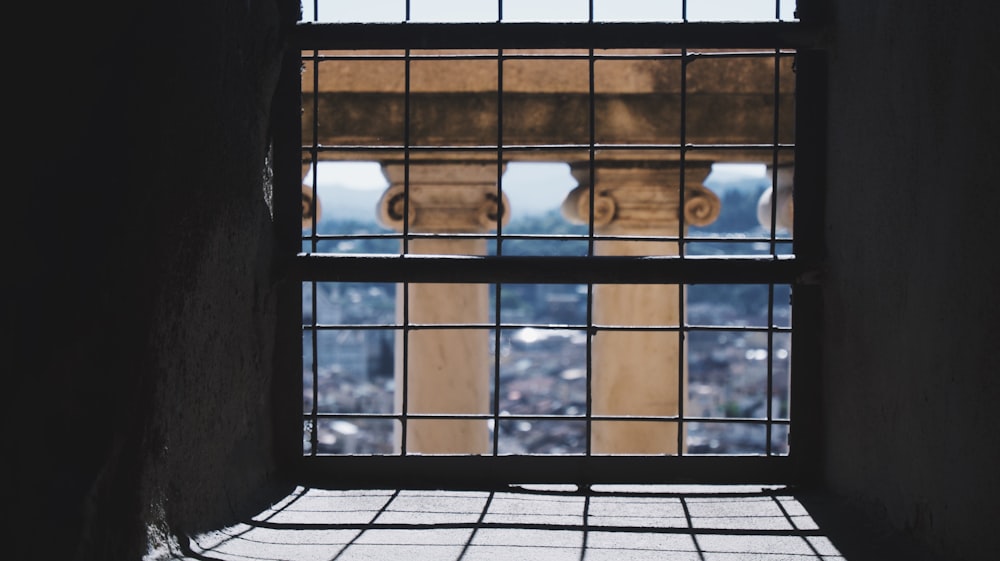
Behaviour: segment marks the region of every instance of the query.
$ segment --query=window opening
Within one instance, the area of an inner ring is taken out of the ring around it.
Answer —
[[[478,1],[450,0],[372,0],[362,3],[345,0],[306,0],[303,4],[302,21],[331,23],[444,22],[494,22],[498,20],[513,23],[538,22],[682,22],[710,22],[717,21],[740,22],[797,21],[794,1],[753,0],[549,0],[540,3],[529,0]]]
[[[792,342],[802,336],[792,324],[791,296],[804,276],[791,226],[791,187],[796,156],[796,42],[785,38],[786,24],[726,24],[753,44],[731,48],[718,27],[671,35],[691,24],[662,25],[663,47],[649,48],[650,28],[614,23],[614,32],[582,43],[563,27],[516,27],[518,2],[499,2],[494,11],[495,49],[466,38],[461,23],[444,27],[441,49],[405,39],[407,28],[421,34],[416,0],[402,3],[404,23],[366,27],[375,38],[355,49],[338,36],[345,26],[310,24],[301,35],[301,184],[303,207],[299,253],[293,270],[301,281],[301,465],[344,467],[361,479],[398,465],[422,478],[442,465],[453,477],[472,462],[491,461],[494,475],[474,475],[477,480],[529,477],[533,481],[620,480],[630,465],[635,480],[682,478],[712,465],[701,480],[787,479],[792,407]],[[314,21],[370,21],[335,2],[316,2],[303,14]],[[597,21],[601,2],[585,3],[588,23]],[[770,3],[772,21],[788,17],[780,3]],[[440,21],[477,21],[456,10]],[[683,1],[680,20],[696,13]],[[729,464],[704,463],[722,455]]]

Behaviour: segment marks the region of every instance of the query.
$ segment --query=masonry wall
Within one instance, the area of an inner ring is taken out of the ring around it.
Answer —
[[[8,134],[20,147],[7,162],[20,180],[9,182],[5,245],[14,253],[5,318],[10,323],[3,392],[5,511],[16,519],[9,527],[21,536],[4,544],[23,554],[11,558],[94,559],[140,559],[148,541],[169,528],[197,531],[230,520],[246,508],[258,508],[272,484],[270,392],[274,332],[273,236],[265,175],[268,118],[281,44],[276,2],[216,0],[173,2],[37,3],[28,14],[8,20],[31,28],[8,83]]]
[[[915,537],[948,559],[985,559],[992,513],[1000,500],[997,406],[1000,402],[998,349],[1000,308],[997,286],[1000,275],[996,236],[1000,207],[996,178],[996,131],[1000,122],[995,85],[999,81],[996,3],[966,0],[915,5],[904,1],[837,0],[830,71],[830,149],[827,212],[829,268],[825,307],[824,378],[826,433],[826,479],[831,489]]]
[[[7,253],[3,399],[5,508],[16,515],[5,550],[12,558],[138,559],[143,554],[149,528],[210,529],[267,498],[273,479],[269,405],[275,281],[271,273],[272,237],[263,168],[267,118],[281,40],[275,2],[219,0],[160,3],[106,2],[99,5],[59,0],[6,16],[31,37],[10,49],[6,131],[16,147],[9,155],[5,225]],[[829,193],[827,204],[829,270],[825,306],[824,362],[825,478],[830,488],[956,560],[982,558],[989,515],[1000,500],[997,479],[997,419],[998,263],[993,235],[1000,205],[993,167],[1000,121],[990,84],[998,82],[994,4],[964,0],[920,6],[901,1],[836,0],[831,67]]]

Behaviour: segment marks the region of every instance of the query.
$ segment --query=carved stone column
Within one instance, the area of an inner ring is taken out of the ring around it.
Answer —
[[[498,214],[506,224],[509,205],[505,199],[498,205],[496,188],[497,168],[495,163],[420,163],[409,164],[409,188],[404,187],[405,167],[399,163],[382,164],[390,185],[379,202],[380,221],[387,226],[403,232],[406,211],[408,232],[445,234],[486,232],[496,229]],[[404,386],[407,397],[405,414],[489,414],[491,369],[489,331],[481,329],[414,329],[396,338],[396,410],[402,412]],[[397,317],[404,320],[404,301],[408,306],[409,324],[484,324],[488,322],[489,297],[487,284],[400,284],[397,291]],[[482,454],[491,450],[487,420],[417,419],[407,421],[406,452],[422,454]],[[484,239],[423,239],[409,240],[407,251],[412,254],[482,255],[487,251]],[[408,337],[404,380],[404,337]],[[401,445],[401,434],[397,434],[397,445]]]
[[[592,410],[595,415],[632,416],[666,416],[679,414],[679,373],[686,387],[687,367],[680,364],[680,338],[675,331],[622,331],[606,330],[596,333],[592,345]],[[596,165],[593,210],[595,233],[603,235],[677,236],[680,225],[679,170],[676,163],[611,162]],[[675,285],[632,284],[594,286],[593,322],[598,325],[629,326],[677,326],[681,324],[679,313],[679,287]],[[592,452],[599,454],[677,454],[678,425],[674,423],[646,421],[595,421],[592,426]],[[718,197],[700,184],[710,171],[711,163],[690,162],[686,166],[684,213],[685,225],[706,225],[715,220],[721,207]],[[596,255],[677,255],[677,242],[597,240],[594,249]],[[563,214],[572,221],[587,224],[590,214],[590,170],[588,162],[571,166],[579,185],[563,202]]]

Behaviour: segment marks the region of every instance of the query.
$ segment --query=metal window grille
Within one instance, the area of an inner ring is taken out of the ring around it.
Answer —
[[[600,23],[592,0],[586,20],[578,23],[509,23],[501,0],[493,23],[416,23],[407,1],[401,23],[302,23],[295,29],[296,52],[288,57],[275,116],[276,216],[290,280],[282,305],[283,360],[277,387],[279,446],[299,476],[335,485],[490,485],[523,482],[788,482],[809,477],[816,454],[817,267],[821,248],[823,58],[814,28],[802,22],[694,23],[683,1],[678,22]],[[507,193],[512,169],[527,162],[554,162],[570,168],[576,184],[546,225],[519,223]],[[330,162],[376,162],[387,179],[368,221],[350,219],[345,199],[322,197]],[[753,162],[765,169],[755,190],[735,189],[720,196],[702,187],[714,163]],[[747,218],[746,198],[772,186],[774,204]],[[785,216],[783,183],[794,168],[794,217]],[[482,444],[449,446],[450,435],[471,432]],[[471,397],[437,400],[475,385]],[[746,227],[711,226],[718,215]]]

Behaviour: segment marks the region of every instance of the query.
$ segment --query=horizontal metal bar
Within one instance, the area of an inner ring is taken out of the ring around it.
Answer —
[[[569,53],[557,51],[545,52],[499,52],[495,53],[473,52],[465,52],[422,54],[418,51],[412,52],[408,56],[404,53],[395,54],[391,53],[375,54],[368,52],[341,51],[337,54],[330,54],[326,51],[312,51],[316,54],[302,53],[302,60],[307,62],[320,61],[396,61],[408,59],[412,61],[429,60],[589,60],[670,60],[708,58],[765,58],[772,59],[777,55],[772,48],[765,50],[746,50],[701,52],[697,51],[658,53],[632,53],[596,52],[592,54],[578,53]],[[786,50],[776,53],[780,57],[794,57],[796,50]]]
[[[491,283],[588,284],[787,284],[811,278],[814,270],[793,257],[770,256],[730,258],[708,257],[660,257],[599,256],[587,257],[549,256],[464,256],[442,255],[300,255],[292,261],[292,277],[303,281],[340,282]]]
[[[589,418],[585,415],[523,414],[510,414],[496,415],[485,413],[481,414],[409,413],[404,417],[408,420],[491,420],[510,421],[523,420],[546,421],[574,421],[583,422],[588,420],[595,421],[653,422],[674,423],[681,421],[694,423],[719,424],[789,425],[790,421],[786,419],[773,419],[745,417],[694,417],[686,416],[682,419],[678,416],[604,415],[591,415]],[[307,421],[314,419],[356,419],[379,420],[402,420],[404,415],[391,413],[321,413],[305,413],[303,419]]]
[[[585,234],[574,235],[568,234],[557,235],[551,234],[514,234],[504,233],[500,236],[493,234],[448,234],[426,233],[411,233],[404,236],[409,239],[480,239],[490,241],[501,239],[505,241],[516,240],[555,240],[573,242],[588,242],[591,238]],[[710,244],[727,243],[747,244],[752,243],[760,243],[793,244],[793,238],[743,237],[703,236],[684,236],[683,240],[687,243],[706,243]],[[388,233],[386,234],[320,234],[301,236],[303,241],[378,239],[397,240],[403,239],[404,235],[399,233]],[[651,241],[678,242],[681,238],[677,236],[624,236],[596,235],[592,238],[597,241]],[[303,255],[321,255],[322,253],[309,252]]]
[[[312,456],[301,458],[295,474],[297,484],[320,488],[444,488],[451,489],[508,487],[513,484],[546,484],[565,483],[586,486],[597,484],[788,484],[791,477],[791,463],[788,457],[779,456],[496,456]]]
[[[683,145],[674,143],[645,143],[643,144],[594,144],[593,148],[599,151],[603,150],[614,151],[622,150],[637,151],[649,150],[672,151],[679,151],[683,150],[691,152],[702,151],[754,151],[769,152],[773,150],[789,151],[795,149],[795,144],[791,143],[696,144],[688,143]],[[489,144],[481,145],[414,145],[390,144],[374,145],[349,144],[337,145],[319,144],[317,145],[302,145],[303,152],[315,152],[319,153],[332,152],[375,151],[386,152],[401,151],[405,149],[416,152],[495,152],[499,146]],[[499,147],[506,151],[520,152],[541,151],[585,151],[591,148],[590,143],[567,143],[553,144],[539,143],[537,144],[505,144]]]
[[[295,40],[299,49],[357,50],[362,49],[502,49],[591,48],[598,49],[631,48],[804,48],[818,46],[821,39],[820,27],[797,22],[738,23],[723,22],[673,23],[644,22],[640,23],[610,23],[299,23],[295,28]]]
[[[409,330],[458,329],[471,329],[492,330],[498,328],[505,330],[522,329],[527,328],[545,330],[573,330],[597,332],[602,331],[655,331],[676,332],[680,330],[687,332],[712,331],[764,333],[768,332],[789,333],[793,330],[789,327],[777,326],[737,326],[715,325],[657,326],[633,326],[593,325],[589,327],[582,324],[531,324],[489,323],[467,324],[452,323],[438,324],[419,324],[411,323],[404,327]],[[303,330],[404,330],[403,324],[302,324]]]

